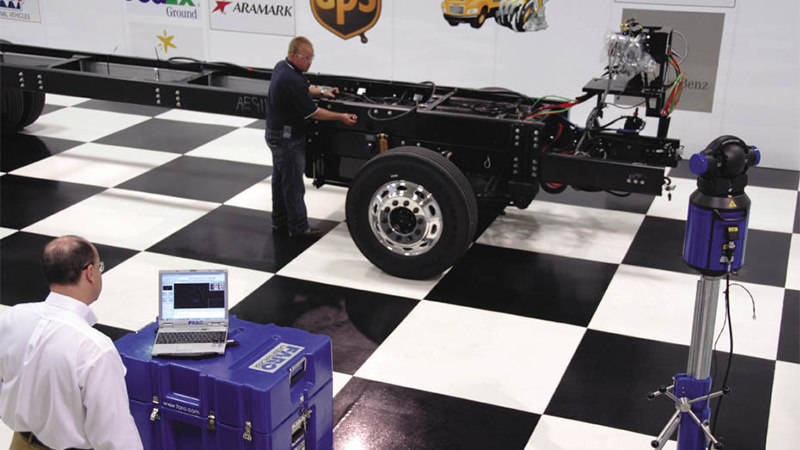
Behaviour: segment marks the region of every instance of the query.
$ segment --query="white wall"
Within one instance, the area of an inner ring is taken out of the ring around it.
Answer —
[[[712,114],[676,110],[669,135],[683,140],[688,157],[720,134],[734,134],[763,149],[763,166],[800,170],[800,29],[800,2],[793,0],[735,0],[735,8],[668,6],[609,0],[551,0],[547,5],[548,30],[534,33],[517,33],[489,21],[477,31],[466,25],[451,27],[442,19],[439,0],[383,0],[382,15],[376,26],[366,33],[370,43],[362,44],[357,37],[344,41],[320,26],[312,16],[309,0],[295,0],[296,34],[308,36],[315,44],[316,57],[312,71],[416,82],[430,80],[438,84],[471,87],[502,86],[534,96],[553,94],[573,97],[581,94],[582,84],[601,73],[604,65],[603,42],[606,33],[616,29],[624,7],[725,13],[725,24]],[[134,54],[138,48],[129,36],[131,16],[125,9],[126,0],[83,0],[76,2],[41,0],[41,24],[0,21],[0,37],[17,43],[123,54]],[[195,51],[209,60],[228,61],[255,67],[272,67],[284,54],[290,37],[209,30],[206,0],[198,0],[200,18],[194,25],[204,37]],[[572,118],[581,124],[588,108],[575,108]],[[679,3],[703,4],[703,0],[685,0]],[[153,53],[139,50],[140,56],[154,57]],[[650,119],[649,130],[654,128],[655,119]]]

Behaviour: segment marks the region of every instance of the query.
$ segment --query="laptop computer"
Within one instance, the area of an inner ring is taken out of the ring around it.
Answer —
[[[210,354],[224,354],[228,330],[228,272],[224,269],[218,270],[160,270],[158,283],[159,303],[158,330],[152,350],[152,356],[165,355],[186,356]]]

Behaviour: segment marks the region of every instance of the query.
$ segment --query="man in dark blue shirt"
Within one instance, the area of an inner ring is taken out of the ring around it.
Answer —
[[[273,158],[272,191],[272,226],[274,232],[287,233],[293,237],[316,237],[320,231],[309,227],[304,199],[305,188],[303,178],[306,157],[305,152],[307,124],[306,119],[325,120],[337,120],[348,125],[356,124],[357,118],[354,114],[337,113],[317,106],[312,97],[323,96],[333,98],[339,92],[338,88],[326,89],[311,85],[303,73],[308,71],[314,56],[313,46],[306,37],[296,37],[290,42],[287,58],[278,62],[275,67],[270,81],[266,112],[266,139]]]

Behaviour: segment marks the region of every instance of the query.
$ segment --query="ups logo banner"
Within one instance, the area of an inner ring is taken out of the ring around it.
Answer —
[[[360,34],[362,44],[366,43],[367,39],[364,33],[375,25],[380,16],[381,8],[381,0],[310,0],[313,13],[316,19],[322,26],[343,39],[348,39]]]

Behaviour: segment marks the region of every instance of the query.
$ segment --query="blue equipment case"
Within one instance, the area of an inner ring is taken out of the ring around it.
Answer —
[[[151,352],[157,329],[157,322],[118,340],[116,345],[127,369],[126,380],[131,410],[145,448],[155,450],[191,449],[206,450],[325,450],[332,449],[333,431],[332,359],[330,338],[296,329],[247,322],[230,315],[229,338],[238,341],[238,345],[228,347],[223,355],[187,358],[152,357]]]

